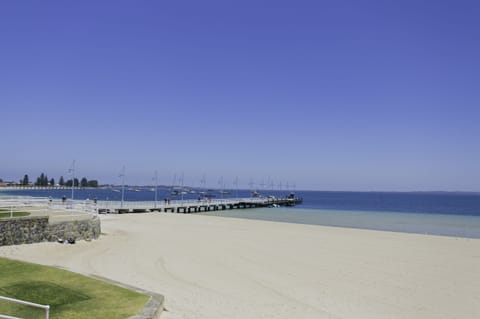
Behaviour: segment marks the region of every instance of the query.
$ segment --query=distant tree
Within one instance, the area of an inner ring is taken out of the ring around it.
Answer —
[[[25,174],[21,183],[23,185],[28,185],[29,183],[29,178],[27,174]]]
[[[66,187],[71,187],[72,185],[72,180],[70,179],[68,180],[67,181],[65,184]]]
[[[51,186],[55,186],[55,183],[54,178],[51,178],[49,182],[50,187]]]
[[[44,178],[44,173],[40,173],[42,174],[38,177],[37,178],[35,184],[35,186],[42,186],[42,182]]]
[[[80,186],[84,188],[87,187],[88,187],[88,180],[84,177],[83,177],[80,182]]]
[[[48,176],[46,174],[42,173],[41,174],[36,180],[35,185],[38,186],[48,186]]]
[[[42,173],[40,179],[41,177],[41,186],[48,186],[48,178],[46,174]]]
[[[3,179],[0,178],[0,183],[3,183]]]
[[[94,187],[94,188],[98,187],[98,181],[96,180],[89,180],[88,183],[88,187]]]
[[[60,186],[64,186],[65,184],[65,182],[63,176],[61,176],[59,180],[59,184]]]
[[[78,178],[75,178],[74,181],[74,187],[78,187],[79,186],[79,182]]]

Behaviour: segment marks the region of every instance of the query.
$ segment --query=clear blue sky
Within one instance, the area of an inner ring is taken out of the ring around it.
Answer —
[[[53,177],[65,176],[72,160],[76,158],[78,175],[99,178],[101,182],[119,183],[118,173],[125,164],[128,184],[149,184],[156,169],[163,184],[171,184],[173,174],[184,172],[186,183],[197,184],[205,173],[208,185],[216,186],[221,175],[229,184],[236,175],[244,187],[252,177],[257,183],[270,177],[276,182],[294,183],[301,189],[339,190],[449,190],[480,191],[480,3],[476,1],[118,1],[12,1],[0,2],[0,87],[1,137],[0,178],[19,180],[26,172],[33,178],[44,172]]]

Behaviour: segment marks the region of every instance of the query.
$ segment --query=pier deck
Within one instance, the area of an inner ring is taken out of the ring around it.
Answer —
[[[119,201],[98,201],[96,207],[99,213],[133,213],[156,212],[189,213],[235,209],[240,209],[279,206],[294,206],[303,202],[301,198],[296,197],[294,198],[232,198],[228,199],[176,200],[168,202],[162,201],[146,201],[124,201],[123,203]]]

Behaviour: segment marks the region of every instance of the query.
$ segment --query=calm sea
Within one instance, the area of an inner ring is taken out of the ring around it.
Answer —
[[[310,224],[380,230],[429,234],[465,237],[480,238],[480,193],[459,193],[441,192],[437,193],[419,192],[408,193],[374,192],[337,192],[315,191],[298,191],[296,195],[304,199],[303,204],[292,208],[283,207],[225,211],[201,213],[207,215]],[[75,199],[121,200],[121,193],[118,189],[91,189],[75,190]],[[60,198],[64,196],[71,198],[71,190],[17,190],[1,192],[2,196],[31,196]],[[151,188],[134,188],[128,187],[125,191],[125,200],[132,201],[154,201],[155,191]],[[157,197],[159,201],[166,197],[179,200],[182,196],[172,196],[169,189],[159,189]],[[247,191],[239,190],[222,196],[227,197],[246,197],[251,194]],[[184,194],[184,199],[196,199],[199,194]],[[278,196],[285,196],[286,192],[264,192]],[[216,198],[222,198],[221,194],[216,193]]]

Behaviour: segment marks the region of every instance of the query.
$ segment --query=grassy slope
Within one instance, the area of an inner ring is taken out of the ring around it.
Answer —
[[[27,216],[31,214],[28,212],[13,212],[13,217],[18,217]],[[10,213],[9,211],[5,211],[0,209],[0,218],[8,218],[10,217]]]
[[[0,258],[0,295],[38,303],[51,305],[50,314],[50,319],[82,319],[86,318],[123,319],[138,313],[148,300],[148,296],[103,282],[60,269],[21,262]],[[43,310],[22,306],[0,301],[0,314],[17,316],[28,319],[42,318]]]

